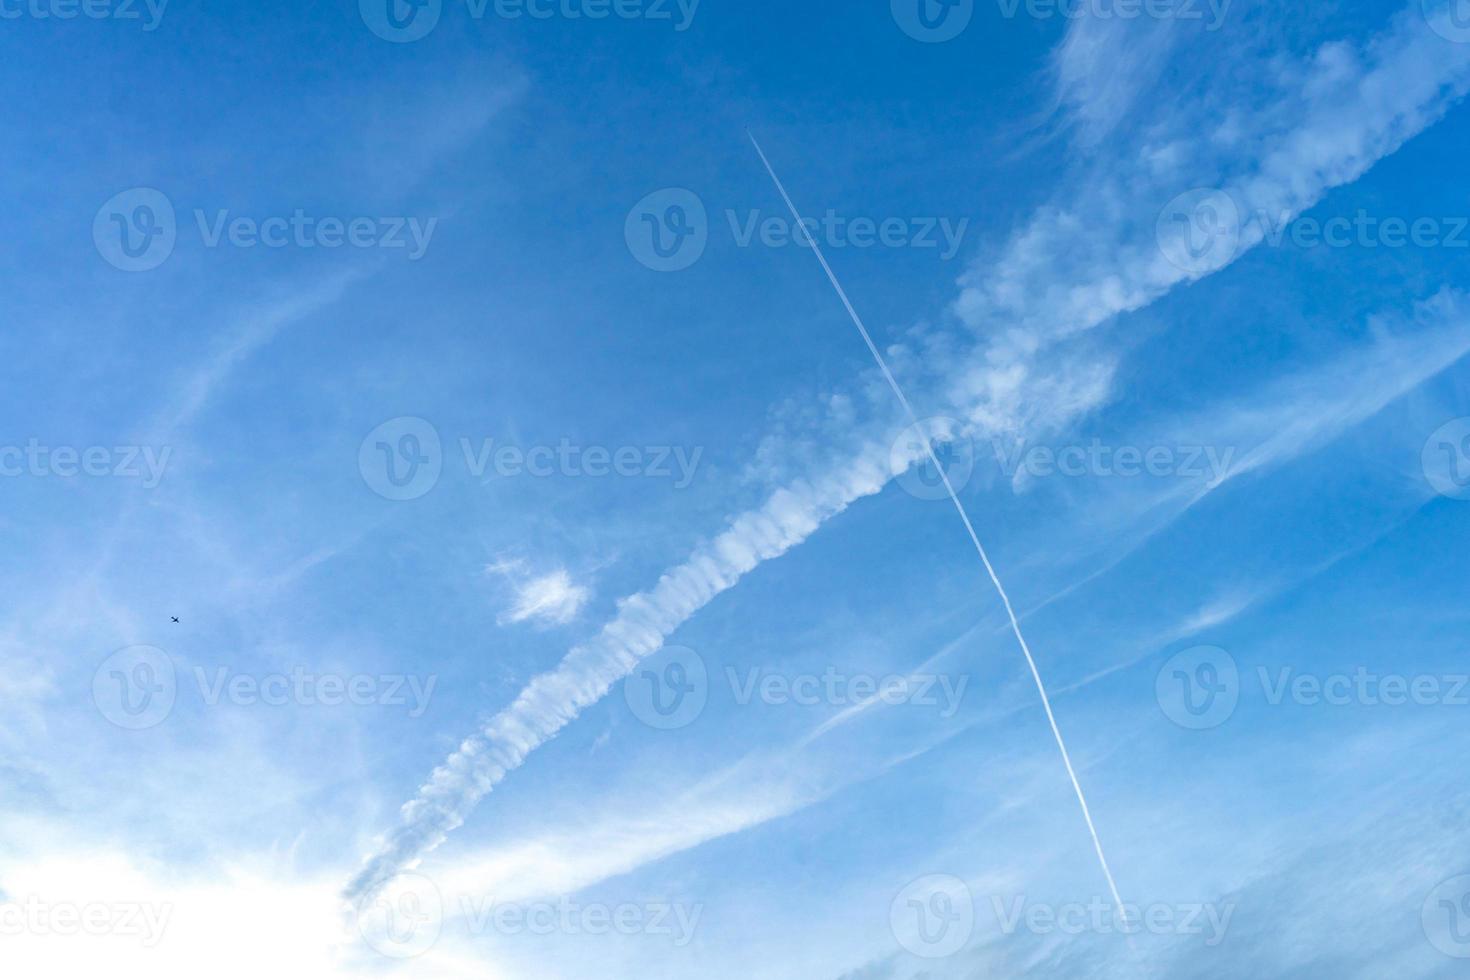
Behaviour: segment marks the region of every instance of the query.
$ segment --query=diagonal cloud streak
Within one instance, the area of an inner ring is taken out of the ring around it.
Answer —
[[[1183,270],[1169,263],[1160,251],[1152,223],[1122,236],[1105,231],[1127,205],[1154,214],[1163,202],[1205,176],[1242,205],[1242,213],[1297,214],[1316,203],[1330,189],[1350,183],[1435,121],[1470,87],[1470,45],[1455,45],[1433,31],[1416,9],[1405,11],[1359,51],[1331,43],[1300,68],[1311,84],[1294,79],[1254,116],[1240,121],[1232,147],[1251,154],[1252,166],[1231,168],[1204,156],[1217,141],[1200,120],[1187,120],[1176,141],[1199,151],[1191,165],[1141,182],[1087,173],[1084,193],[1070,208],[1047,207],[1013,239],[984,276],[974,271],[963,280],[955,311],[968,326],[986,332],[988,347],[946,373],[950,409],[978,430],[1001,434],[1014,427],[1066,421],[1096,407],[1109,394],[1093,372],[1072,376],[1037,368],[1042,351],[1224,268],[1265,239],[1265,230],[1250,216],[1241,224],[1239,246],[1204,267]],[[844,463],[779,489],[760,507],[736,518],[722,534],[664,575],[653,589],[622,600],[618,614],[594,639],[571,650],[558,667],[533,679],[516,699],[460,745],[402,809],[400,821],[345,889],[348,899],[362,900],[442,843],[503,778],[657,649],[679,625],[763,562],[788,552],[855,501],[880,492],[892,477],[926,458],[927,447],[891,460],[888,441],[869,438]]]
[[[879,492],[891,479],[887,447],[872,443],[849,466],[817,482],[804,482],[775,492],[762,507],[738,517],[724,533],[664,575],[653,589],[622,600],[618,614],[592,642],[574,648],[556,669],[534,678],[511,705],[499,713],[435,770],[416,798],[403,808],[401,825],[348,886],[347,896],[356,898],[373,893],[401,870],[439,844],[504,776],[633,670],[642,659],[657,651],[673,630],[763,562],[786,553],[854,501]]]

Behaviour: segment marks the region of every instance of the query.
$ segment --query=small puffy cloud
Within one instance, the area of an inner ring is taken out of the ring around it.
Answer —
[[[530,622],[547,625],[564,625],[576,617],[591,594],[586,587],[576,584],[566,569],[559,568],[544,574],[533,574],[527,571],[525,563],[517,560],[502,560],[487,567],[487,571],[503,577],[510,587],[512,595],[510,608],[501,614],[498,620],[501,624]]]

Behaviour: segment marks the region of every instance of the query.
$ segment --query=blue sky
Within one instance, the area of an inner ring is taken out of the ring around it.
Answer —
[[[983,0],[807,5],[571,0],[241,6],[0,0],[5,189],[0,582],[0,963],[7,976],[847,978],[1459,977],[1470,954],[1469,799],[1459,780],[1470,704],[1462,543],[1470,526],[1470,200],[1465,185],[1470,12],[1460,4]],[[756,134],[922,423],[913,429],[755,154]],[[1113,897],[1015,633],[1029,641],[1122,900]],[[1019,614],[1013,627],[922,447],[934,447]]]

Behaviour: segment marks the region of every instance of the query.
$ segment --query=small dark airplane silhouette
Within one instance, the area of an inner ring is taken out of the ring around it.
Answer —
[[[174,623],[179,623],[180,621],[178,617],[176,616],[172,616],[170,620]]]

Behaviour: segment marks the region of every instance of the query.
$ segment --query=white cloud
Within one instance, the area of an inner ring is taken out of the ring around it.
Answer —
[[[1221,271],[1264,239],[1261,213],[1275,221],[1298,214],[1317,203],[1327,191],[1358,179],[1374,164],[1439,119],[1470,87],[1470,45],[1452,44],[1430,30],[1416,8],[1399,14],[1387,31],[1359,46],[1333,41],[1299,62],[1279,59],[1265,78],[1237,53],[1223,47],[1234,73],[1265,89],[1228,88],[1228,95],[1204,93],[1189,110],[1161,106],[1142,136],[1103,161],[1089,160],[1072,193],[1039,211],[995,256],[977,263],[961,280],[962,291],[953,308],[961,319],[986,339],[985,356],[955,374],[951,396],[966,417],[992,424],[1021,426],[1044,400],[1031,397],[1036,378],[1051,374],[1053,365],[1037,366],[1044,351],[1119,316],[1150,304],[1175,287]],[[1241,216],[1235,233],[1188,270],[1170,262],[1161,248],[1157,220],[1165,205],[1179,194],[1203,187],[1228,195]],[[1122,48],[1106,60],[1108,74],[1126,73]],[[1099,397],[1094,378],[1077,387]],[[1185,48],[1180,57],[1197,58],[1200,52]]]
[[[1154,220],[1163,202],[1191,183],[1173,188],[1168,180],[1134,182],[1137,152],[1115,174],[1088,174],[1083,196],[1070,207],[1047,207],[1015,237],[991,267],[972,270],[954,307],[966,323],[989,338],[983,352],[951,373],[949,392],[954,411],[995,433],[1015,426],[1058,425],[1102,403],[1111,387],[1110,366],[1075,362],[1067,374],[1038,370],[1043,350],[1157,299],[1178,284],[1216,272],[1262,239],[1258,225],[1243,228],[1242,248],[1209,267],[1188,273],[1167,262],[1154,237]],[[556,668],[532,680],[516,700],[460,745],[401,810],[401,822],[349,886],[349,894],[366,895],[437,847],[508,773],[610,690],[688,618],[763,562],[786,553],[858,499],[880,492],[892,476],[888,438],[869,438],[847,461],[778,489],[762,506],[736,517],[721,535],[662,576],[654,588],[627,598],[596,638],[571,650]],[[1214,180],[1250,209],[1299,212],[1332,187],[1351,181],[1440,116],[1470,83],[1470,45],[1453,46],[1428,31],[1422,20],[1404,14],[1385,35],[1365,46],[1345,73],[1342,57],[1316,58],[1282,83],[1254,130],[1242,122],[1233,154],[1249,162],[1231,174],[1204,127],[1193,133],[1194,154],[1178,153],[1196,167],[1193,184]]]
[[[516,624],[530,622],[551,625],[565,625],[576,617],[590,597],[590,591],[584,586],[576,584],[567,569],[559,568],[544,574],[533,575],[528,573],[523,562],[502,560],[487,567],[487,571],[505,577],[513,593],[511,606],[499,618],[498,622]]]
[[[621,600],[618,613],[593,640],[573,648],[556,668],[533,679],[512,704],[498,713],[433,772],[414,799],[402,807],[401,822],[348,887],[350,896],[367,895],[437,846],[505,776],[631,672],[638,663],[658,649],[673,630],[764,561],[782,555],[855,500],[879,492],[891,478],[888,445],[872,444],[851,465],[816,482],[803,481],[775,492],[762,507],[737,517],[720,537],[693,552],[686,561],[665,573],[654,588]]]

